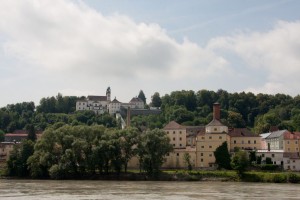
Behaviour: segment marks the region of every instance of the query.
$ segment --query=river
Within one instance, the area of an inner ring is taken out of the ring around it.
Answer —
[[[206,200],[223,199],[237,200],[246,199],[262,199],[266,200],[285,199],[300,199],[300,185],[292,184],[257,183],[218,182],[169,182],[115,181],[63,181],[41,180],[10,180],[0,179],[0,199],[11,200],[39,200],[43,199],[52,200],[56,199],[73,200],[81,199],[84,200],[92,199],[109,200],[147,200],[154,199],[159,200],[164,199],[181,200],[208,199]]]

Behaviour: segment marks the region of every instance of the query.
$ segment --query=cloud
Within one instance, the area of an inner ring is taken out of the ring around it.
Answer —
[[[111,76],[136,78],[147,77],[145,74],[151,74],[155,75],[168,74],[172,79],[181,78],[185,78],[191,74],[186,72],[186,69],[195,71],[194,76],[198,77],[202,74],[211,73],[225,66],[226,62],[222,58],[218,57],[211,52],[207,52],[191,42],[186,40],[180,43],[167,35],[166,31],[157,24],[152,24],[138,23],[126,16],[117,14],[109,16],[105,16],[89,7],[82,2],[76,3],[67,0],[61,1],[46,0],[42,1],[36,0],[26,0],[22,1],[7,1],[0,7],[0,30],[6,34],[8,38],[5,44],[6,54],[14,56],[22,61],[53,72],[62,73],[77,73],[83,76]]]
[[[273,29],[267,32],[239,32],[232,36],[215,38],[210,41],[207,48],[213,51],[223,50],[224,51],[228,51],[240,57],[247,65],[251,69],[259,75],[263,70],[266,72],[265,83],[261,86],[255,87],[249,86],[248,90],[259,92],[274,93],[287,93],[295,95],[299,93],[300,78],[299,80],[298,76],[300,73],[300,21],[291,22],[283,21],[278,21]]]

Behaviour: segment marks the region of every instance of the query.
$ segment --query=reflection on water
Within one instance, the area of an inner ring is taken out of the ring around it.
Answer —
[[[117,181],[60,181],[38,180],[0,180],[0,199],[16,199],[29,200],[46,199],[50,200],[55,199],[85,199],[83,200],[91,199],[112,200],[110,199],[123,200],[127,200],[170,199],[174,200],[203,199],[271,199],[300,199],[300,194],[299,185],[285,184],[236,183],[228,182],[139,182]]]

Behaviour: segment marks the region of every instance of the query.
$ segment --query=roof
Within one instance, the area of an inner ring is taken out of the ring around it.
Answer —
[[[228,134],[232,137],[261,137],[253,133],[249,130],[246,128],[235,128],[231,130],[230,130]]]
[[[278,130],[280,131],[271,132],[271,134],[265,139],[277,138],[282,136],[287,130]]]
[[[122,103],[120,102],[119,102],[116,98],[110,103]]]
[[[107,96],[93,96],[91,95],[87,97],[89,99],[87,100],[94,101],[107,101]]]
[[[293,159],[300,159],[299,153],[297,152],[284,152],[283,157]]]
[[[176,122],[174,121],[172,121],[170,122],[163,128],[164,130],[177,129],[183,129],[186,127],[182,126]]]
[[[296,139],[300,139],[300,137],[299,132],[295,132],[295,133],[287,131],[284,133],[284,139],[291,140]]]
[[[205,126],[224,126],[219,120],[215,119],[213,119],[210,123]]]
[[[135,97],[131,99],[130,102],[130,103],[137,102],[143,102],[143,100],[137,97]]]
[[[262,138],[263,139],[267,138],[271,133],[262,133],[264,134],[260,134],[260,135]]]

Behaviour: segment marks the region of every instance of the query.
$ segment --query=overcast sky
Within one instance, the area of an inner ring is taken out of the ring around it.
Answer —
[[[197,91],[202,89],[215,90],[222,89],[232,92],[250,91],[256,93],[284,93],[294,96],[300,94],[300,0],[209,0],[163,0],[80,0],[0,0],[0,107],[23,101],[33,101],[37,104],[42,97],[55,96],[59,93],[72,96],[105,95],[106,87],[111,86],[112,98],[117,97],[118,101],[127,102],[143,90],[149,102],[153,93],[157,91],[162,95],[177,90],[192,90]]]

